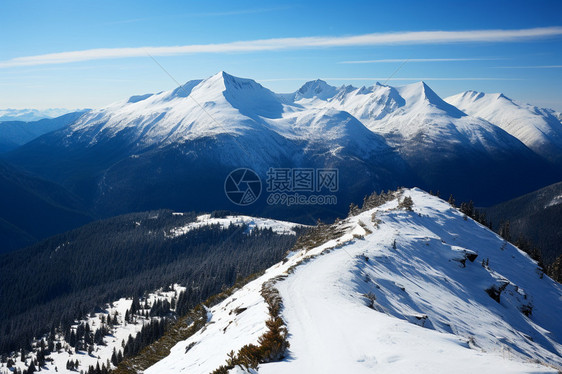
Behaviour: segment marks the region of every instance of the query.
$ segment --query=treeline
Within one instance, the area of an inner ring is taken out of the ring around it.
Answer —
[[[510,221],[504,221],[497,226],[496,231],[501,237],[507,241],[512,243],[517,247],[529,255],[532,259],[536,261],[541,268],[547,272],[547,275],[552,276],[555,280],[556,278],[555,272],[549,275],[549,267],[544,265],[541,249],[533,243],[527,238],[520,234],[514,238],[511,233],[510,225]],[[486,226],[491,230],[494,230],[494,225],[492,221],[487,219],[485,212],[475,208],[472,201],[467,202],[463,202],[457,207],[453,195],[451,195],[448,202],[452,206],[457,208],[465,215]]]
[[[163,210],[126,215],[92,223],[75,230],[50,238],[36,245],[0,257],[0,355],[23,349],[30,352],[32,339],[60,328],[64,328],[111,301],[124,297],[140,297],[148,290],[153,290],[169,284],[179,283],[187,287],[187,291],[178,298],[177,313],[185,312],[210,296],[233,284],[237,280],[264,269],[281,260],[286,252],[296,242],[296,236],[275,234],[271,229],[247,231],[247,227],[231,225],[227,228],[207,226],[176,237],[170,235],[172,229],[194,221],[197,214],[175,215],[170,211]],[[169,306],[161,305],[159,309],[149,312],[156,316],[162,315]]]

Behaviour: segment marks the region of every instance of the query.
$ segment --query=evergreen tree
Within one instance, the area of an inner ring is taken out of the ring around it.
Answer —
[[[509,219],[508,221],[503,222],[500,226],[499,235],[506,240],[509,241],[511,240],[510,225]]]
[[[111,363],[114,365],[112,366],[117,366],[119,362],[118,361],[117,356],[116,349],[114,346],[113,351],[111,358]]]
[[[454,200],[453,194],[451,194],[448,200],[448,203],[453,207],[455,207],[455,198]]]

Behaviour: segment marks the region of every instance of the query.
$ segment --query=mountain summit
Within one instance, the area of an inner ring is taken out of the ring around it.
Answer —
[[[318,80],[306,82],[299,90],[294,93],[294,100],[298,101],[302,99],[310,99],[317,98],[322,100],[326,100],[333,97],[338,91],[337,88],[326,83],[325,81],[318,79]]]

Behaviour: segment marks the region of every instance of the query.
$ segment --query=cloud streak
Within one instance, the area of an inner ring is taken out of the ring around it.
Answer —
[[[456,31],[424,31],[368,34],[349,36],[325,37],[307,37],[279,38],[208,44],[197,44],[178,46],[115,48],[104,48],[46,54],[15,58],[8,60],[0,61],[0,68],[54,64],[60,64],[93,60],[156,56],[166,56],[209,53],[225,53],[304,49],[305,48],[325,48],[388,45],[421,44],[461,43],[476,42],[510,42],[525,41],[562,35],[562,27],[545,27],[539,28],[508,30],[478,30]]]
[[[341,61],[340,64],[359,64],[382,63],[398,63],[406,61],[409,62],[445,62],[468,61],[487,61],[500,60],[500,58],[408,58],[404,59],[382,59],[368,60],[346,61]]]

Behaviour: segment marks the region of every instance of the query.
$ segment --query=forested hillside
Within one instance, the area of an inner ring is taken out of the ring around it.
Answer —
[[[174,230],[196,220],[196,214],[179,214],[164,210],[125,215],[91,223],[77,229],[50,238],[30,247],[0,256],[0,354],[24,347],[28,348],[32,338],[48,331],[54,326],[63,325],[82,317],[104,303],[126,296],[141,296],[147,291],[175,283],[186,286],[185,307],[192,307],[209,296],[234,283],[237,279],[264,269],[283,258],[284,253],[294,244],[297,236],[294,231],[280,234],[269,228],[254,227],[251,231],[246,224],[216,225],[199,225],[181,235],[173,235]]]

